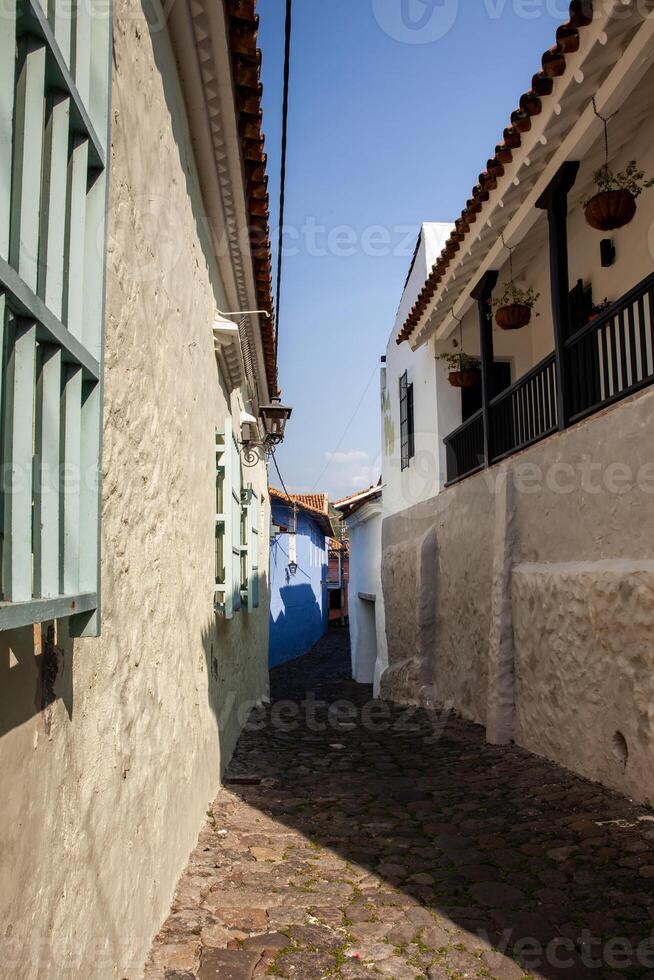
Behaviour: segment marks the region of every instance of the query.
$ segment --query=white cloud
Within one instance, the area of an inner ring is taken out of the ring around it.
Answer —
[[[345,492],[353,492],[366,489],[378,481],[379,477],[379,470],[373,465],[356,467],[333,482],[334,486]]]
[[[373,459],[369,453],[363,450],[351,450],[332,453],[326,453],[325,456],[329,464],[329,473],[325,481],[328,485],[333,495],[337,497],[342,497],[359,490],[366,489],[378,481],[381,470],[381,458]]]

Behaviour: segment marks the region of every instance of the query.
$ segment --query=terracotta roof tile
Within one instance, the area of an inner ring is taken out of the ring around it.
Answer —
[[[519,108],[512,113],[510,124],[504,131],[503,141],[496,146],[494,157],[490,159],[462,213],[455,225],[455,229],[443,249],[401,330],[396,338],[398,345],[410,337],[418,325],[425,310],[452,259],[470,232],[470,227],[497,186],[497,179],[504,174],[504,165],[512,163],[513,151],[522,145],[521,134],[530,131],[532,117],[542,112],[542,100],[553,93],[553,79],[564,74],[566,70],[566,54],[576,52],[580,45],[579,30],[591,24],[593,20],[593,0],[572,0],[569,9],[569,19],[557,29],[555,45],[543,54],[541,71],[534,75],[530,90],[522,95],[519,101]]]
[[[246,197],[249,214],[249,235],[258,307],[270,312],[271,316],[261,323],[261,334],[269,392],[274,396],[278,390],[272,286],[272,267],[270,242],[266,163],[262,125],[261,99],[263,90],[260,78],[261,53],[257,46],[259,19],[256,13],[256,0],[225,0],[229,28],[232,74],[235,88],[238,123],[246,185]]]
[[[329,498],[327,493],[318,494],[312,493],[314,494],[291,494],[291,497],[295,500],[328,514],[329,506]]]
[[[269,494],[272,500],[276,500],[288,504],[289,499],[304,511],[315,517],[326,534],[331,537],[333,534],[333,527],[327,510],[312,505],[306,501],[310,498],[315,500],[328,499],[328,494],[291,494],[289,495],[273,487],[269,487]]]

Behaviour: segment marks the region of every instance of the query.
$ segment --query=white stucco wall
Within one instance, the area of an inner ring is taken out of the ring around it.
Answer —
[[[381,577],[382,515],[381,500],[366,504],[346,521],[349,533],[350,550],[348,599],[353,678],[359,683],[373,684],[375,697],[379,691],[380,678],[388,666],[388,653],[386,635],[384,602]]]
[[[381,681],[384,695],[400,701],[424,701],[426,691],[440,704],[450,704],[464,717],[491,727],[490,712],[498,687],[512,714],[507,726],[517,744],[639,800],[654,803],[654,725],[651,708],[654,698],[654,657],[651,640],[654,617],[654,564],[651,559],[651,530],[654,525],[654,489],[650,448],[654,409],[654,389],[649,389],[533,446],[490,471],[479,473],[416,507],[383,521],[383,573],[389,668]],[[504,675],[493,645],[502,632],[507,645]],[[501,490],[504,476],[512,492],[505,507]]]
[[[654,389],[650,386],[443,492],[425,493],[417,505],[389,511],[384,520],[382,570],[390,663],[380,685],[385,696],[422,703],[431,698],[486,726],[489,741],[502,744],[510,740],[651,805],[654,800],[653,660],[651,638],[654,619],[654,566],[651,560],[651,530],[654,519],[651,454]],[[633,222],[605,235],[588,226],[581,201],[594,193],[592,174],[603,162],[603,138],[598,125],[596,143],[584,146],[578,179],[568,198],[569,287],[580,279],[593,285],[593,301],[618,300],[654,269],[654,189],[643,192]],[[513,255],[516,281],[540,291],[538,314],[526,329],[508,333],[494,328],[495,357],[510,360],[514,382],[553,349],[547,216],[541,211]],[[634,92],[629,91],[610,127],[611,168],[619,172],[634,158],[649,178],[654,175],[651,123],[654,112],[654,69],[649,68]],[[463,322],[463,344],[468,353],[479,354],[478,316],[473,303]],[[480,274],[458,277],[448,297],[468,296]],[[616,247],[616,264],[601,268],[600,239],[612,238]],[[411,355],[406,343],[402,363],[418,363],[428,343]],[[509,277],[508,252],[500,266],[499,291]],[[482,215],[479,225],[491,246],[494,237]],[[479,261],[483,263],[487,248],[478,247]],[[437,432],[441,439],[454,425]]]
[[[445,461],[438,432],[449,425],[456,414],[457,403],[450,390],[446,391],[437,382],[437,376],[442,373],[442,367],[435,362],[433,344],[428,344],[413,352],[407,342],[397,346],[396,337],[446,240],[451,230],[451,223],[422,224],[420,242],[386,349],[386,365],[382,372],[381,396],[382,416],[382,478],[384,486],[383,505],[385,515],[397,513],[437,493],[445,479]],[[405,370],[413,386],[415,429],[415,456],[408,469],[401,471],[399,381]]]
[[[70,641],[65,622],[58,624],[55,643],[47,645],[45,628],[19,630],[0,635],[0,760],[4,789],[0,799],[0,955],[11,980],[139,980],[153,935],[167,914],[174,889],[236,741],[249,701],[261,697],[267,689],[268,556],[266,472],[263,463],[246,474],[266,497],[259,558],[262,580],[260,609],[227,623],[213,612],[215,513],[215,431],[229,413],[238,419],[241,399],[223,388],[214,354],[211,327],[215,306],[225,309],[225,295],[203,231],[203,209],[173,56],[165,29],[151,33],[139,3],[119,0],[115,5],[102,518],[102,637]]]

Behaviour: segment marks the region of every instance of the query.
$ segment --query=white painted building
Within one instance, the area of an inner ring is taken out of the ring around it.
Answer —
[[[438,431],[446,431],[456,418],[457,402],[453,392],[436,381],[442,369],[435,360],[434,344],[428,343],[414,351],[408,344],[397,345],[396,338],[453,227],[452,223],[424,223],[421,228],[415,252],[386,351],[386,359],[381,374],[383,513],[388,517],[436,494],[444,482],[445,457]],[[414,441],[408,467],[402,460],[400,414],[400,381],[405,375],[412,394],[414,421]]]
[[[0,865],[0,959],[3,975],[18,980],[142,978],[151,942],[168,914],[176,887],[250,710],[268,694],[270,509],[264,419],[275,421],[277,385],[265,166],[255,4],[180,0],[162,12],[161,5],[93,0],[54,5],[11,1],[3,5],[0,47],[0,400],[3,475],[0,589]],[[199,968],[199,947],[184,964],[194,974]]]
[[[336,503],[336,507],[342,514],[348,528],[350,547],[349,580],[349,616],[352,663],[352,676],[358,683],[373,684],[375,697],[379,693],[380,680],[388,664],[384,606],[381,578],[382,514],[382,485],[374,487]]]
[[[490,743],[515,743],[640,800],[654,800],[654,661],[651,638],[654,622],[652,431],[654,424],[654,189],[647,178],[654,178],[654,21],[651,3],[617,0],[594,4],[574,2],[516,107],[507,107],[507,121],[443,247],[436,259],[423,232],[388,352],[382,383],[384,518],[382,532],[382,575],[389,666],[381,680],[381,694],[397,701],[450,704],[463,716],[485,726]],[[462,350],[478,363],[470,389],[453,387],[439,355]],[[453,138],[452,166],[456,166],[456,140],[467,136],[465,120]]]

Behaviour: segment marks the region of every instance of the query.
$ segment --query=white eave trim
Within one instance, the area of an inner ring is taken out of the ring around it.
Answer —
[[[351,497],[333,505],[335,509],[339,510],[346,509],[355,504],[370,497],[374,497],[378,494],[382,494],[383,486],[376,486]]]
[[[191,140],[216,261],[226,292],[225,302],[228,309],[254,309],[258,307],[253,269],[247,234],[249,220],[243,173],[225,8],[222,0],[180,0],[171,6],[169,16],[169,33],[176,56],[180,81],[186,108]],[[270,401],[259,319],[252,315],[246,319],[246,327],[251,339],[257,391],[252,393],[260,405]]]
[[[246,372],[240,342],[239,329],[237,325],[218,316],[214,319],[213,326],[214,348],[217,354],[222,360],[223,373],[232,390],[239,388],[246,382]]]

